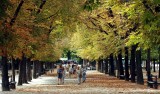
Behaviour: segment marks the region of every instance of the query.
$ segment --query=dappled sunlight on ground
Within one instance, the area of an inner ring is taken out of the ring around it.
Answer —
[[[12,91],[13,92],[2,92],[5,94],[44,94],[117,94],[121,93],[126,94],[160,94],[160,87],[158,90],[149,88],[145,85],[139,85],[135,83],[131,83],[130,81],[119,80],[119,79],[113,76],[109,76],[102,73],[100,73],[96,71],[87,71],[87,78],[86,82],[79,85],[77,83],[77,79],[74,77],[70,78],[66,77],[65,82],[63,85],[57,85],[57,82],[56,71],[51,71],[53,72],[49,72],[42,76],[38,78],[33,80],[30,84],[25,84],[22,86],[17,86],[17,89]]]

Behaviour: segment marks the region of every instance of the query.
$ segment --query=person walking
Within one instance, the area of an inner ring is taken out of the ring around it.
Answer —
[[[66,75],[66,67],[64,67],[66,66],[62,67],[63,72],[62,73],[62,84],[64,84],[64,80]]]
[[[63,69],[61,64],[60,66],[59,64],[57,71],[58,81],[58,85],[62,84]]]
[[[69,78],[71,78],[72,73],[73,75],[73,70],[72,65],[69,65]]]
[[[78,66],[76,72],[77,72],[78,84],[79,86],[81,84],[82,72],[81,68]]]
[[[82,82],[85,82],[86,78],[86,67],[82,66]]]

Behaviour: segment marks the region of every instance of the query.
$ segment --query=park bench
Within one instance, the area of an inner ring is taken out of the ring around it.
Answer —
[[[158,89],[158,86],[160,83],[158,83],[157,79],[157,75],[152,75],[151,73],[150,77],[151,75],[151,81],[147,81],[147,83],[148,87],[156,89]]]
[[[121,80],[125,79],[125,75],[119,75],[119,79],[123,79]],[[129,77],[129,80],[131,80],[131,74]],[[134,76],[136,77],[138,76]],[[134,78],[136,79],[138,78]]]
[[[119,79],[125,79],[125,75],[119,75]]]
[[[10,78],[9,85],[10,89],[16,89],[16,82],[12,80],[12,75],[7,76]]]
[[[12,80],[12,75],[10,75],[8,76],[9,80],[9,88],[12,89],[16,89],[16,82]],[[2,84],[1,82],[0,84]]]
[[[16,82],[15,81],[11,81],[10,83],[9,81],[9,85],[10,89],[16,89]]]

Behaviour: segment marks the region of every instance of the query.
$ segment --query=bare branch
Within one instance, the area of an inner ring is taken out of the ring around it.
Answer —
[[[11,27],[13,24],[14,24],[17,17],[24,2],[25,1],[21,0],[15,12],[13,17],[10,22]]]
[[[47,2],[45,1],[47,0],[42,0],[42,2],[37,12],[38,15],[45,4]]]

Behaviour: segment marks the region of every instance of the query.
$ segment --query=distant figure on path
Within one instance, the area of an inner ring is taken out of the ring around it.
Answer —
[[[86,67],[82,66],[82,82],[85,82],[86,78]]]
[[[73,75],[73,70],[72,65],[69,65],[69,78],[71,78],[72,73]]]
[[[81,68],[78,66],[76,72],[77,72],[78,84],[79,86],[81,84],[82,72]]]
[[[64,80],[66,75],[66,67],[65,66],[61,68],[63,69],[62,76],[62,84],[64,84]]]
[[[59,64],[57,71],[58,81],[58,85],[62,84],[63,69],[61,64],[60,66]]]

